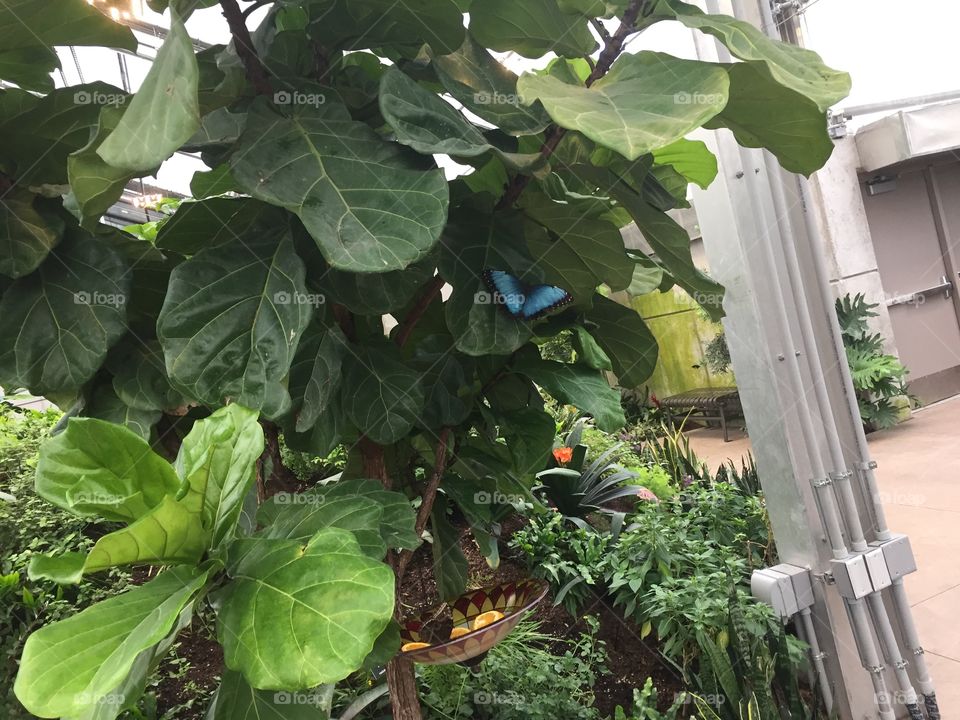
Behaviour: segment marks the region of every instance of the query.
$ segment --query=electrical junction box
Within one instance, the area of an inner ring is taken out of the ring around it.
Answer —
[[[809,570],[801,567],[787,564],[782,564],[772,567],[754,571],[751,578],[751,591],[754,597],[772,607],[779,616],[785,619],[793,616],[800,610],[811,606],[814,602],[812,586]]]
[[[831,559],[831,570],[839,592],[842,597],[850,599],[860,599],[871,593],[873,589],[865,557],[862,553],[842,559]]]
[[[751,592],[754,597],[771,607],[777,615],[785,619],[790,617],[798,612],[798,607],[792,584],[789,576],[777,572],[769,568],[765,568],[753,571],[751,578]]]
[[[786,575],[790,578],[794,594],[799,611],[812,606],[813,606],[815,601],[811,576],[810,571],[806,568],[794,565],[783,563],[772,567],[771,570]]]
[[[889,540],[872,542],[870,547],[879,548],[882,552],[891,580],[896,580],[916,571],[917,567],[908,536],[901,534],[895,534]]]
[[[873,548],[863,553],[866,563],[872,586],[874,591],[881,591],[891,585],[891,579],[884,556],[882,548]]]

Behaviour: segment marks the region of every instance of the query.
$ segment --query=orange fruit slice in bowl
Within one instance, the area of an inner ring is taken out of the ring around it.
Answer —
[[[480,615],[475,618],[472,625],[473,631],[478,630],[504,618],[504,613],[496,610],[491,610]]]
[[[409,642],[401,646],[401,652],[411,652],[429,647],[430,647],[430,643],[418,642]]]
[[[451,640],[459,638],[471,632],[470,628],[466,627],[455,627],[451,630],[450,637]]]

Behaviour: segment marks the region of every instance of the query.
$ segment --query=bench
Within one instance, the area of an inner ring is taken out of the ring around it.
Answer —
[[[700,388],[687,391],[660,400],[661,407],[666,413],[668,422],[673,423],[674,415],[682,415],[689,418],[695,412],[694,419],[706,421],[719,421],[723,434],[725,442],[729,442],[728,423],[728,418],[741,414],[741,406],[737,387],[720,387],[718,388]]]

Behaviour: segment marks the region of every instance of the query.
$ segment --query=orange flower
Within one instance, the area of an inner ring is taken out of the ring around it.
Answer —
[[[569,447],[560,447],[553,450],[553,455],[556,461],[560,464],[564,464],[568,462],[572,459],[573,449]]]

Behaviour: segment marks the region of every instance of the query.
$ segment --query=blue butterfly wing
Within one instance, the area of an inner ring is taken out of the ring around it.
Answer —
[[[518,278],[507,272],[499,270],[485,270],[484,277],[492,293],[499,296],[494,301],[504,305],[511,315],[519,317],[523,311],[527,292],[527,288]]]
[[[562,288],[550,285],[540,285],[527,289],[525,300],[523,304],[521,315],[524,319],[533,319],[572,301],[572,296]]]

